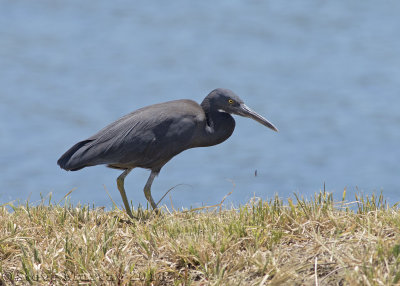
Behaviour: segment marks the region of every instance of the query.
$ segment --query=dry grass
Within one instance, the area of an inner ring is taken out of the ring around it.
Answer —
[[[49,202],[37,206],[8,204],[0,207],[0,285],[44,285],[89,285],[140,285],[144,284],[151,285],[393,285],[400,281],[400,213],[397,206],[388,207],[381,196],[361,197],[354,204],[334,203],[330,194],[321,191],[311,201],[296,197],[285,203],[278,198],[268,201],[255,200],[237,209],[223,209],[217,208],[200,211],[172,212],[165,210],[159,216],[140,209],[133,212],[139,218],[131,221],[121,210],[104,211],[100,209],[90,209],[86,206],[71,206],[68,202],[63,206]]]

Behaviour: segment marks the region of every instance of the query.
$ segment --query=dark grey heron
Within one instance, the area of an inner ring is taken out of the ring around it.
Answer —
[[[158,209],[151,195],[151,185],[163,166],[176,155],[187,149],[198,147],[212,146],[221,143],[231,136],[235,127],[235,122],[230,113],[251,118],[273,130],[278,131],[276,127],[266,119],[245,105],[241,99],[230,90],[218,88],[209,93],[200,105],[194,101],[185,99],[151,105],[132,112],[107,126],[91,137],[75,144],[57,161],[58,165],[65,170],[76,171],[89,166],[105,164],[109,167],[124,170],[122,174],[117,178],[117,184],[128,215],[133,217],[124,188],[124,179],[134,167],[150,169],[151,173],[144,188],[144,193],[147,200],[151,205],[153,209]]]

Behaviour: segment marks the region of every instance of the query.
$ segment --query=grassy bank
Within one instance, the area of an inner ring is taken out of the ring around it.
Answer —
[[[9,204],[0,208],[0,285],[18,284],[53,285],[69,284],[134,285],[296,285],[392,285],[400,281],[400,213],[397,206],[388,207],[381,196],[361,197],[355,203],[333,202],[331,194],[321,192],[309,201],[295,197],[284,202],[278,198],[267,201],[254,201],[237,209],[212,208],[200,210],[172,212],[165,209],[160,216],[141,210],[134,210],[137,219],[131,220],[120,210],[90,209],[86,206],[56,205],[47,202],[37,206]]]

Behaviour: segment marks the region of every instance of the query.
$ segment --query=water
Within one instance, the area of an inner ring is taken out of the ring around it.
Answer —
[[[236,118],[237,126],[233,136],[221,145],[185,151],[166,165],[153,185],[153,195],[156,201],[171,187],[182,183],[163,202],[176,208],[218,203],[226,194],[233,190],[226,203],[242,204],[255,196],[269,199],[276,193],[284,199],[296,192],[307,197],[322,188],[323,184],[339,198],[345,187],[351,200],[355,192],[373,193],[382,191],[391,204],[398,201],[399,182],[400,104],[400,45],[398,12],[400,5],[399,1],[303,1],[296,3],[285,1],[201,1],[191,3],[184,1],[112,1],[2,1],[0,5],[0,203],[16,200],[36,201],[51,192],[57,201],[73,188],[72,201],[108,207],[112,205],[105,188],[117,203],[122,203],[114,181],[120,172],[100,166],[84,169],[78,172],[65,172],[55,164],[59,156],[77,141],[87,138],[110,122],[135,109],[153,103],[182,98],[190,98],[200,102],[208,92],[217,87],[230,88],[243,98],[247,104],[266,117],[281,130],[277,134],[255,122],[244,118]],[[148,175],[147,170],[135,170],[125,179],[128,196],[136,204],[146,204],[142,190]]]

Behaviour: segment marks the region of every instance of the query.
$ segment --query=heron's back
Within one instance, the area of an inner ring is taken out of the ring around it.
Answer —
[[[61,168],[68,170],[77,170],[89,166],[104,164],[123,169],[137,167],[152,169],[159,169],[175,155],[190,147],[193,136],[198,128],[202,128],[205,123],[205,114],[200,105],[191,100],[176,100],[168,102],[152,105],[139,109],[125,116],[110,124],[86,140],[79,142],[69,149],[58,161]]]

